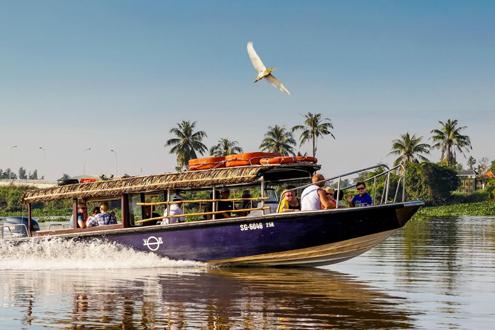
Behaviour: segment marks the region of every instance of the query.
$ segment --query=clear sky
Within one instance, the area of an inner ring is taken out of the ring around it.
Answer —
[[[0,168],[37,168],[51,180],[63,174],[80,175],[85,167],[88,175],[115,172],[115,149],[120,173],[145,174],[174,170],[175,158],[162,146],[170,136],[168,132],[179,120],[196,120],[198,128],[208,133],[207,145],[211,147],[221,136],[237,140],[245,150],[256,151],[268,126],[278,124],[290,127],[301,122],[306,111],[319,112],[333,121],[336,140],[320,141],[318,153],[325,174],[331,175],[393,159],[387,156],[392,140],[407,132],[429,137],[438,120],[458,119],[472,139],[474,157],[495,159],[495,1],[174,1],[22,1],[0,1]],[[292,92],[291,96],[284,95],[264,82],[252,84],[256,74],[249,61],[245,47],[250,39],[266,64],[277,68],[276,74]],[[311,151],[308,143],[300,151]],[[438,160],[438,153],[432,153],[432,160]]]

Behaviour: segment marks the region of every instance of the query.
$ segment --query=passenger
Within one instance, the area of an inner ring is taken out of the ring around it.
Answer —
[[[336,206],[328,199],[326,192],[322,188],[324,185],[324,176],[320,174],[317,174],[312,177],[312,184],[303,190],[301,197],[301,211],[310,211],[324,209],[330,209]]]
[[[293,212],[301,210],[300,209],[300,204],[298,200],[295,195],[295,192],[291,190],[285,190],[283,193],[283,197],[280,203],[278,208],[277,213],[289,212]]]
[[[249,190],[244,190],[241,197],[243,200],[241,206],[242,209],[249,209],[253,208],[251,198],[252,198],[251,194]],[[240,216],[245,216],[249,215],[250,211],[245,211],[243,212],[238,212],[237,215]]]
[[[116,216],[114,211],[108,212],[109,211],[109,207],[108,203],[104,202],[104,203],[100,204],[100,213],[97,214],[96,217],[99,225],[106,225],[117,224],[117,221]]]
[[[165,217],[161,223],[162,225],[178,223],[179,222],[183,222],[185,221],[185,217],[167,217],[167,215],[183,215],[184,213],[180,205],[180,203],[172,203],[174,204],[170,204],[170,206],[165,209],[164,213],[164,217]],[[174,194],[176,195],[172,196],[172,201],[181,201],[184,199],[178,194]],[[170,209],[169,214],[167,214],[169,207]]]
[[[300,204],[298,205],[301,205],[301,201],[297,194],[297,191],[296,186],[292,185],[288,185],[286,188],[286,190],[292,190],[295,198],[296,198],[298,203]]]
[[[342,190],[336,191],[338,190],[334,191],[334,200],[337,202],[338,199],[338,206],[339,208],[343,208],[347,206],[345,202],[344,201],[344,192]]]
[[[359,182],[356,184],[356,188],[358,192],[354,197],[349,197],[348,201],[351,207],[372,206],[373,204],[372,197],[368,194],[366,190],[366,186],[364,182]]]
[[[156,213],[154,207],[155,206],[149,205],[145,205],[147,206],[143,206],[143,220],[154,218],[160,218],[160,214]],[[161,222],[161,218],[158,222],[148,221],[141,223],[145,226],[149,225],[160,224]]]
[[[96,215],[100,213],[100,207],[94,207],[92,211],[92,212],[91,216],[89,216],[86,222],[86,226],[89,227],[97,226],[98,224],[96,217]]]
[[[153,211],[155,211],[154,206],[150,205],[145,205],[143,211],[144,209],[144,214],[143,219],[147,219],[152,218],[159,217],[161,216],[157,213]]]
[[[242,193],[241,199],[242,198],[243,200],[244,198],[242,206],[243,209],[247,209],[252,208],[252,199],[251,201],[252,196],[250,191],[248,190],[244,190]]]
[[[232,201],[219,201],[217,210],[220,211],[225,211],[225,212],[217,214],[216,215],[216,219],[220,219],[232,217],[230,211],[232,211]],[[221,192],[220,196],[222,200],[229,199],[230,197],[230,191],[228,188],[224,188]]]
[[[335,192],[333,188],[329,187],[325,187],[324,189],[331,204],[332,204],[330,208],[336,208],[336,200],[334,198],[334,192]]]
[[[77,217],[77,221],[79,229],[80,228],[86,228],[87,211],[87,207],[86,203],[82,202],[78,204]]]

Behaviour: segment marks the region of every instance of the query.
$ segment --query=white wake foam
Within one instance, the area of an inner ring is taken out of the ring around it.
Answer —
[[[36,240],[15,244],[7,242],[0,242],[0,270],[43,270],[66,269],[115,269],[138,268],[184,268],[195,267],[200,268],[207,267],[203,263],[191,261],[175,261],[150,253],[140,252],[114,243],[104,242],[96,240],[87,242],[52,238],[50,239]]]

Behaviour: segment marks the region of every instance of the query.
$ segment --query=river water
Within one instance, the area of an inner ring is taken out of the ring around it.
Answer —
[[[451,218],[415,219],[379,246],[361,256],[343,263],[316,269],[274,269],[270,268],[226,269],[210,269],[203,264],[192,262],[176,262],[107,244],[52,241],[34,245],[28,244],[15,248],[6,244],[0,245],[0,329],[47,328],[122,328],[218,329],[391,328],[417,328],[434,329],[445,328],[494,329],[495,318],[495,218],[479,217]]]

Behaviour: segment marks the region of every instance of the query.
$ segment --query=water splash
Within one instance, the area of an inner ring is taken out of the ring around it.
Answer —
[[[191,261],[175,261],[150,253],[141,252],[113,243],[96,240],[84,242],[57,238],[49,238],[51,239],[33,240],[15,244],[11,242],[0,241],[0,270],[45,270],[68,269],[106,269],[159,268],[184,268],[195,267],[199,268],[206,267],[203,263]]]

